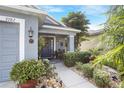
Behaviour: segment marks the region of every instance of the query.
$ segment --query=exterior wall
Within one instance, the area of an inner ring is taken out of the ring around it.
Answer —
[[[10,17],[19,18],[25,19],[25,58],[28,59],[34,58],[37,59],[38,55],[38,18],[35,16],[28,15],[17,13],[7,11],[3,10],[0,10],[0,15],[2,16],[6,16]],[[30,28],[31,26],[33,31],[34,31],[33,35],[34,43],[32,44],[29,43],[28,31]]]

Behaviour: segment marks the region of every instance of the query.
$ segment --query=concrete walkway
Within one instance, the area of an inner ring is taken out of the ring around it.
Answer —
[[[57,62],[59,63],[54,64],[56,68],[56,72],[57,72],[60,78],[63,82],[67,88],[96,88],[96,86],[95,86],[85,79],[77,74],[77,73],[74,72],[70,69],[64,66],[65,65],[61,62]]]

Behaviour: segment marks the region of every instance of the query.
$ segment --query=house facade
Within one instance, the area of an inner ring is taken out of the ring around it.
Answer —
[[[79,34],[80,30],[78,30],[66,27],[66,26],[58,22],[53,18],[46,13],[47,12],[42,11],[36,7],[34,6],[0,6],[0,82],[4,81],[9,80],[9,74],[11,69],[14,64],[22,60],[27,59],[37,59],[38,57],[38,37],[41,36],[45,38],[46,42],[46,44],[43,50],[42,56],[45,57],[51,57],[51,56],[55,51],[59,50],[70,51],[74,51],[74,37],[78,32]]]

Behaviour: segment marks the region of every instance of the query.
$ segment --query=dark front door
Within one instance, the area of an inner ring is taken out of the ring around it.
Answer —
[[[43,49],[42,50],[42,58],[52,58],[53,57],[54,49],[54,39],[50,37],[45,37],[45,45]]]

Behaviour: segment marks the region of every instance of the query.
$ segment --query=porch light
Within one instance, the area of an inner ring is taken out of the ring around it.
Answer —
[[[29,43],[33,43],[35,41],[32,39],[33,35],[34,30],[33,32],[32,28],[31,26],[28,32],[29,32]]]
[[[35,31],[33,31],[31,26],[29,32],[28,30],[29,34],[29,37],[33,37],[33,33]]]

